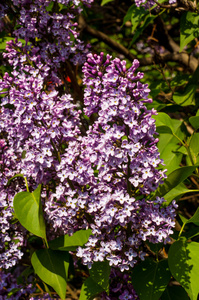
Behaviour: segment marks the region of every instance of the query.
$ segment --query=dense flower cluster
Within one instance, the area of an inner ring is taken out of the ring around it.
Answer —
[[[20,13],[20,27],[15,32],[15,36],[25,39],[26,43],[22,45],[17,39],[8,43],[4,57],[12,68],[11,74],[6,73],[0,81],[1,105],[0,130],[0,165],[1,169],[0,178],[0,189],[1,193],[0,206],[0,268],[7,269],[13,268],[22,257],[26,248],[26,232],[19,223],[13,220],[13,199],[16,193],[24,190],[24,183],[22,179],[16,179],[7,186],[8,180],[18,173],[23,173],[29,180],[30,188],[34,189],[38,183],[44,184],[53,178],[57,178],[55,167],[59,162],[59,151],[62,151],[62,146],[75,138],[76,134],[80,134],[79,117],[80,112],[76,107],[70,94],[61,93],[63,84],[63,73],[59,69],[61,64],[70,59],[73,64],[81,63],[84,59],[87,49],[78,38],[77,24],[74,20],[76,14],[81,12],[80,1],[54,1],[53,13],[48,8],[52,1],[21,1],[12,1],[14,5]],[[9,6],[1,4],[1,13],[0,18],[3,18]],[[4,294],[8,293],[10,281],[8,279]],[[63,14],[58,12],[62,9],[69,10]],[[93,1],[85,0],[84,4],[88,4]]]
[[[140,63],[135,59],[131,68],[126,69],[126,63],[117,59],[112,60],[109,55],[104,59],[103,53],[100,56],[89,54],[83,69],[86,88],[84,97],[85,113],[89,116],[94,113],[98,115],[84,137],[80,135],[76,141],[69,142],[65,152],[61,157],[61,162],[57,167],[57,175],[60,179],[60,183],[56,188],[56,192],[51,194],[45,210],[55,229],[60,228],[67,234],[83,228],[91,228],[93,233],[85,247],[78,249],[77,256],[83,258],[83,263],[91,267],[93,262],[107,259],[111,266],[118,266],[121,271],[128,270],[129,266],[133,267],[139,256],[142,260],[145,254],[139,249],[143,241],[149,240],[154,243],[167,242],[174,226],[175,207],[160,208],[165,199],[158,198],[154,201],[149,200],[144,196],[154,191],[165,174],[156,168],[161,162],[156,144],[158,140],[153,137],[155,133],[154,121],[151,117],[154,112],[146,109],[144,102],[151,101],[148,97],[149,90],[147,85],[142,84],[139,80],[143,77],[143,73],[134,74]]]
[[[13,274],[8,272],[9,273],[5,273],[0,270],[0,300],[4,300],[11,299],[9,300],[23,299],[20,297],[26,297],[27,300],[28,295],[34,291],[36,289],[32,288],[32,283],[26,284],[28,285],[24,288],[25,287],[21,284],[18,284],[17,282],[17,278],[20,274],[19,271],[21,272],[20,268],[19,268],[15,270]]]
[[[0,143],[0,165],[1,169],[0,176],[0,229],[1,236],[0,241],[0,268],[8,269],[14,266],[17,262],[23,255],[23,253],[19,247],[23,245],[24,237],[22,232],[18,231],[19,224],[11,222],[13,218],[13,197],[16,192],[20,191],[19,186],[6,186],[8,179],[13,176],[13,170],[16,171],[16,157],[12,149],[7,146],[5,140],[1,138]]]
[[[32,1],[22,0],[13,0],[13,4],[20,10],[19,27],[15,32],[15,36],[27,40],[25,41],[33,42],[35,46],[37,46],[42,58],[45,63],[51,64],[51,70],[53,67],[57,69],[61,67],[62,63],[67,61],[69,59],[74,64],[82,64],[85,58],[85,53],[87,53],[88,49],[78,37],[79,35],[77,28],[78,23],[75,20],[76,15],[81,12],[80,1],[78,0],[56,0],[52,1],[48,0],[36,0]],[[94,0],[84,0],[83,3],[88,5]]]
[[[21,43],[14,43],[12,40],[7,47],[8,53],[5,54],[14,69],[11,76],[6,73],[0,83],[0,91],[4,90],[5,95],[2,99],[2,103],[0,123],[0,129],[1,135],[6,137],[7,142],[1,139],[1,183],[0,187],[1,193],[1,247],[1,263],[0,267],[8,268],[15,264],[17,260],[21,258],[22,254],[18,247],[22,245],[23,235],[17,232],[16,228],[16,224],[9,224],[9,221],[13,218],[12,214],[13,210],[13,198],[16,192],[22,191],[24,185],[5,187],[9,179],[15,175],[21,173],[28,178],[33,180],[33,185],[41,183],[45,184],[55,176],[55,165],[59,163],[57,156],[62,143],[66,143],[73,140],[76,134],[80,134],[79,126],[79,111],[74,109],[75,106],[70,95],[65,95],[59,96],[57,91],[44,91],[44,87],[49,77],[49,67],[41,63],[39,54],[38,56],[27,47],[22,47]],[[22,63],[27,61],[34,62],[35,67]],[[58,78],[50,76],[54,83],[58,82]],[[17,48],[23,50],[23,55],[15,49]],[[5,248],[9,241],[9,247]],[[16,71],[16,68],[21,71]]]
[[[25,246],[27,232],[13,219],[13,198],[16,193],[25,190],[22,178],[16,179],[8,184],[8,180],[20,172],[27,178],[30,190],[34,190],[38,184],[43,184],[42,198],[49,239],[64,234],[72,234],[77,230],[90,228],[93,232],[84,248],[78,247],[77,256],[90,268],[94,262],[107,260],[111,266],[119,269],[118,273],[114,269],[112,273],[113,281],[123,272],[134,266],[137,261],[144,259],[143,242],[148,241],[154,243],[167,242],[174,226],[176,202],[167,207],[163,207],[164,198],[150,199],[150,195],[165,178],[164,172],[156,168],[162,163],[158,153],[154,119],[151,117],[157,112],[147,110],[145,103],[150,102],[148,85],[141,82],[144,74],[136,71],[139,66],[138,60],[134,60],[131,67],[127,68],[125,61],[110,56],[88,54],[82,70],[84,75],[83,82],[85,86],[83,101],[75,101],[68,91],[69,86],[63,85],[62,64],[70,60],[74,65],[83,62],[87,50],[78,38],[77,25],[74,21],[74,14],[81,12],[80,1],[59,0],[55,1],[39,0],[32,1],[24,0],[13,0],[13,4],[20,9],[20,27],[15,31],[15,35],[25,39],[24,45],[17,40],[8,42],[4,56],[12,68],[11,74],[5,73],[0,82],[1,103],[0,126],[0,163],[1,168],[0,183],[0,230],[0,268],[9,269],[17,264],[22,257]],[[136,299],[131,285],[121,287],[120,299]],[[84,4],[88,4],[93,1],[85,0]],[[84,121],[89,118],[89,122]]]

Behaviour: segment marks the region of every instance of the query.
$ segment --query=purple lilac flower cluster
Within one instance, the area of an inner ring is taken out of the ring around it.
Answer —
[[[6,141],[1,139],[1,183],[0,187],[1,193],[1,263],[0,267],[7,268],[11,267],[21,258],[22,253],[18,248],[23,245],[24,236],[16,230],[16,224],[9,224],[13,216],[13,198],[16,193],[24,189],[24,185],[5,187],[9,179],[20,172],[29,179],[33,187],[40,183],[45,184],[57,176],[55,168],[56,164],[59,164],[59,153],[62,144],[74,140],[76,135],[80,135],[79,124],[79,111],[73,103],[71,95],[67,94],[59,96],[57,90],[49,91],[44,91],[47,82],[50,76],[54,83],[59,83],[59,79],[53,75],[49,75],[50,67],[41,63],[40,56],[35,56],[35,49],[25,49],[29,46],[23,48],[20,42],[18,44],[11,41],[7,46],[7,53],[3,56],[8,58],[13,68],[12,74],[5,73],[3,78],[0,82],[0,89],[5,95],[2,99],[1,105],[0,130],[2,136],[6,136]],[[23,54],[17,50],[15,49],[21,49]],[[9,241],[9,247],[5,246]]]
[[[7,272],[9,273],[6,273],[0,270],[0,300],[4,300],[11,299],[9,300],[23,299],[20,297],[24,297],[25,296],[27,300],[27,298],[30,293],[34,292],[34,290],[36,289],[32,288],[32,284],[28,284],[25,289],[23,285],[17,283],[17,276],[19,276],[18,271],[19,267],[18,269],[16,268],[14,272],[14,274]]]
[[[175,208],[175,203],[166,208],[160,207],[165,200],[157,197],[155,201],[148,200],[147,195],[154,191],[165,176],[157,167],[161,162],[156,144],[158,140],[154,137],[155,131],[154,119],[150,117],[156,112],[147,110],[144,103],[149,101],[148,96],[149,91],[148,86],[139,82],[144,73],[134,74],[140,63],[135,59],[130,69],[126,69],[126,62],[118,59],[112,60],[108,54],[105,59],[102,52],[100,56],[89,54],[83,68],[84,76],[84,83],[86,87],[84,96],[85,112],[87,116],[93,114],[97,117],[87,131],[86,136],[79,136],[76,141],[69,142],[67,147],[62,155],[60,164],[56,166],[57,175],[60,179],[60,183],[56,188],[56,192],[51,194],[45,208],[46,213],[55,230],[62,229],[64,233],[72,234],[76,230],[84,228],[91,228],[93,234],[84,248],[79,248],[76,255],[82,258],[84,264],[90,268],[93,262],[108,259],[110,266],[117,266],[122,271],[127,270],[135,264],[138,258],[144,259],[145,253],[140,250],[142,243],[147,240],[154,243],[167,242],[174,226]]]
[[[24,238],[22,232],[18,231],[19,224],[13,223],[11,221],[13,218],[13,197],[16,192],[21,190],[19,186],[14,186],[14,191],[12,186],[6,187],[7,182],[13,175],[12,169],[16,170],[16,157],[12,149],[7,147],[5,140],[1,138],[0,143],[0,166],[1,170],[0,175],[0,228],[1,235],[0,244],[0,268],[8,269],[14,266],[23,255],[23,253],[20,249],[23,244]]]
[[[79,125],[79,116],[80,112],[72,102],[72,98],[70,94],[63,94],[61,97],[55,89],[51,91],[45,91],[45,87],[50,77],[54,84],[59,84],[59,78],[50,74],[50,67],[42,63],[40,59],[40,55],[35,55],[35,48],[26,50],[28,46],[23,48],[23,56],[13,48],[16,46],[22,47],[20,42],[15,44],[12,40],[7,47],[8,53],[4,54],[4,57],[8,57],[10,64],[12,64],[14,69],[11,76],[6,73],[0,83],[0,88],[6,94],[2,101],[1,121],[0,126],[1,132],[6,132],[10,148],[14,149],[18,159],[18,169],[28,178],[34,178],[37,184],[41,183],[45,184],[54,173],[54,166],[58,163],[57,156],[62,143],[66,143],[70,140],[74,139],[76,134],[80,134]],[[25,158],[21,159],[25,150],[26,153]],[[20,72],[16,70],[20,68]]]
[[[9,269],[17,264],[24,253],[27,232],[23,229],[19,223],[13,222],[13,199],[16,193],[24,190],[24,184],[22,180],[16,179],[7,187],[8,180],[16,174],[21,173],[28,178],[30,188],[34,189],[38,183],[46,184],[50,180],[57,177],[55,167],[59,162],[59,155],[63,145],[74,139],[80,133],[79,118],[80,111],[73,103],[72,95],[58,92],[63,80],[58,73],[59,62],[63,62],[63,58],[56,48],[54,53],[47,50],[50,42],[46,39],[56,34],[51,27],[55,22],[58,26],[59,33],[54,48],[61,43],[69,55],[65,55],[65,61],[70,57],[74,64],[81,62],[86,52],[82,42],[77,39],[76,43],[69,40],[73,33],[76,39],[79,34],[75,31],[77,26],[73,20],[75,16],[71,13],[64,15],[52,14],[45,10],[52,1],[13,1],[14,5],[19,6],[21,15],[20,19],[22,32],[18,29],[15,33],[17,37],[22,36],[26,41],[25,47],[17,40],[8,42],[4,55],[12,69],[11,74],[5,73],[0,82],[1,104],[0,127],[0,163],[1,170],[0,185],[1,196],[0,203],[0,218],[1,222],[0,229],[0,269]],[[54,5],[64,5],[75,13],[80,12],[79,1],[54,1]],[[26,8],[27,18],[23,23],[22,14]],[[35,44],[35,39],[43,41]],[[66,39],[63,45],[61,38]],[[35,15],[36,23],[32,22]],[[36,28],[38,32],[32,35]],[[42,33],[46,38],[41,39]],[[46,16],[47,22],[43,22]],[[85,4],[92,2],[88,0]]]
[[[39,51],[44,62],[51,65],[51,70],[53,66],[57,69],[61,67],[61,64],[69,59],[74,65],[81,64],[85,59],[85,55],[88,51],[88,47],[78,38],[79,34],[77,28],[78,23],[75,20],[76,15],[82,11],[79,0],[36,0],[32,1],[22,0],[13,0],[13,4],[20,10],[20,14],[19,23],[20,27],[14,32],[16,37],[24,39],[35,44],[36,39],[40,43],[36,42],[39,46]],[[83,3],[89,5],[94,0],[84,0]],[[60,12],[64,9],[64,13]]]

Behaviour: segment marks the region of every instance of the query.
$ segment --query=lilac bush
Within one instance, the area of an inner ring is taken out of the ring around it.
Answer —
[[[151,199],[151,195],[166,176],[160,168],[161,161],[157,146],[158,140],[154,120],[152,116],[156,114],[155,110],[148,110],[144,104],[153,101],[148,96],[150,91],[147,84],[142,83],[143,73],[137,71],[140,63],[136,58],[128,69],[125,61],[118,58],[113,59],[110,55],[88,53],[85,62],[85,55],[89,49],[78,39],[77,24],[72,13],[80,13],[79,1],[54,1],[52,12],[49,7],[51,1],[21,1],[13,0],[13,4],[19,8],[20,14],[19,22],[20,26],[15,32],[16,40],[7,43],[6,51],[3,55],[12,69],[11,74],[5,73],[0,82],[1,103],[0,126],[1,175],[0,188],[1,194],[0,207],[1,231],[0,254],[1,261],[0,268],[9,270],[18,263],[26,252],[28,232],[18,222],[14,222],[13,198],[18,193],[26,190],[23,178],[17,177],[9,182],[10,178],[22,173],[31,192],[41,183],[43,187],[41,196],[44,209],[48,241],[66,233],[70,235],[81,229],[92,229],[92,234],[84,247],[79,247],[76,254],[89,269],[94,262],[107,260],[112,268],[112,276],[129,277],[122,272],[130,270],[139,260],[144,260],[146,255],[143,245],[147,241],[153,243],[168,242],[173,231],[176,205],[174,201],[170,206],[165,207],[163,198]],[[84,94],[83,99],[74,100],[72,89],[63,80],[62,68],[70,61],[74,65],[84,63],[82,70],[83,74]],[[114,289],[120,292],[119,299],[137,299],[131,285],[117,285]],[[59,12],[63,6],[69,10],[63,14]],[[17,38],[24,38],[25,44],[20,43]],[[5,273],[4,278],[8,277],[10,273]],[[92,1],[84,1],[86,5]]]

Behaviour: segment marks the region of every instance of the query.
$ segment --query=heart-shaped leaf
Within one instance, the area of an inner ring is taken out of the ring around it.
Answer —
[[[21,192],[17,194],[14,198],[14,209],[16,216],[23,227],[24,227],[29,231],[34,234],[46,240],[46,233],[45,224],[43,216],[42,207],[40,198],[41,192],[41,185],[39,185],[35,191],[31,193],[29,192]]]

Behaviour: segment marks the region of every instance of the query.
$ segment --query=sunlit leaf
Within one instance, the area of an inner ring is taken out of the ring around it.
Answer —
[[[138,7],[134,4],[133,6],[133,10],[131,10],[131,19],[132,27],[132,31],[133,33],[143,18],[147,13],[147,12],[142,6]]]
[[[14,198],[14,208],[15,214],[17,218],[22,225],[24,227],[29,231],[34,234],[45,239],[46,241],[46,233],[45,224],[43,216],[42,207],[40,198],[41,192],[41,185],[39,185],[35,191],[31,193],[27,192],[21,192],[17,194]]]
[[[197,38],[199,35],[199,16],[197,13],[189,12],[186,12],[183,14],[182,15],[180,23],[180,53],[184,48],[185,46],[195,38]]]
[[[102,6],[108,3],[114,1],[112,0],[102,0],[101,5]]]
[[[193,116],[189,118],[189,120],[190,124],[194,127],[193,128],[197,130],[199,127],[199,116]]]
[[[199,243],[193,242],[187,242],[185,238],[181,238],[170,246],[168,257],[169,267],[173,276],[182,286],[187,292],[191,300],[197,300],[199,292],[198,277],[199,279]]]
[[[194,214],[186,223],[193,223],[198,226],[199,226],[199,206]]]
[[[194,133],[193,135],[192,133],[189,144],[189,148],[191,155],[192,159],[191,161],[189,156],[187,156],[187,162],[192,165],[192,164],[196,164],[197,162],[198,157],[199,153],[199,133]],[[197,118],[199,118],[198,116]]]
[[[195,84],[188,84],[183,92],[184,93],[176,92],[174,93],[173,98],[173,99],[177,104],[182,106],[195,105],[195,94],[197,87],[197,85]]]
[[[152,23],[157,16],[148,14],[145,18],[141,26],[136,30],[132,40],[130,43],[129,47],[131,47],[135,42],[146,27],[151,23]]]
[[[172,134],[174,131],[173,125],[171,119],[166,113],[160,112],[159,111],[158,115],[153,116],[153,117],[156,121],[156,126],[157,132],[162,133],[168,133]]]

